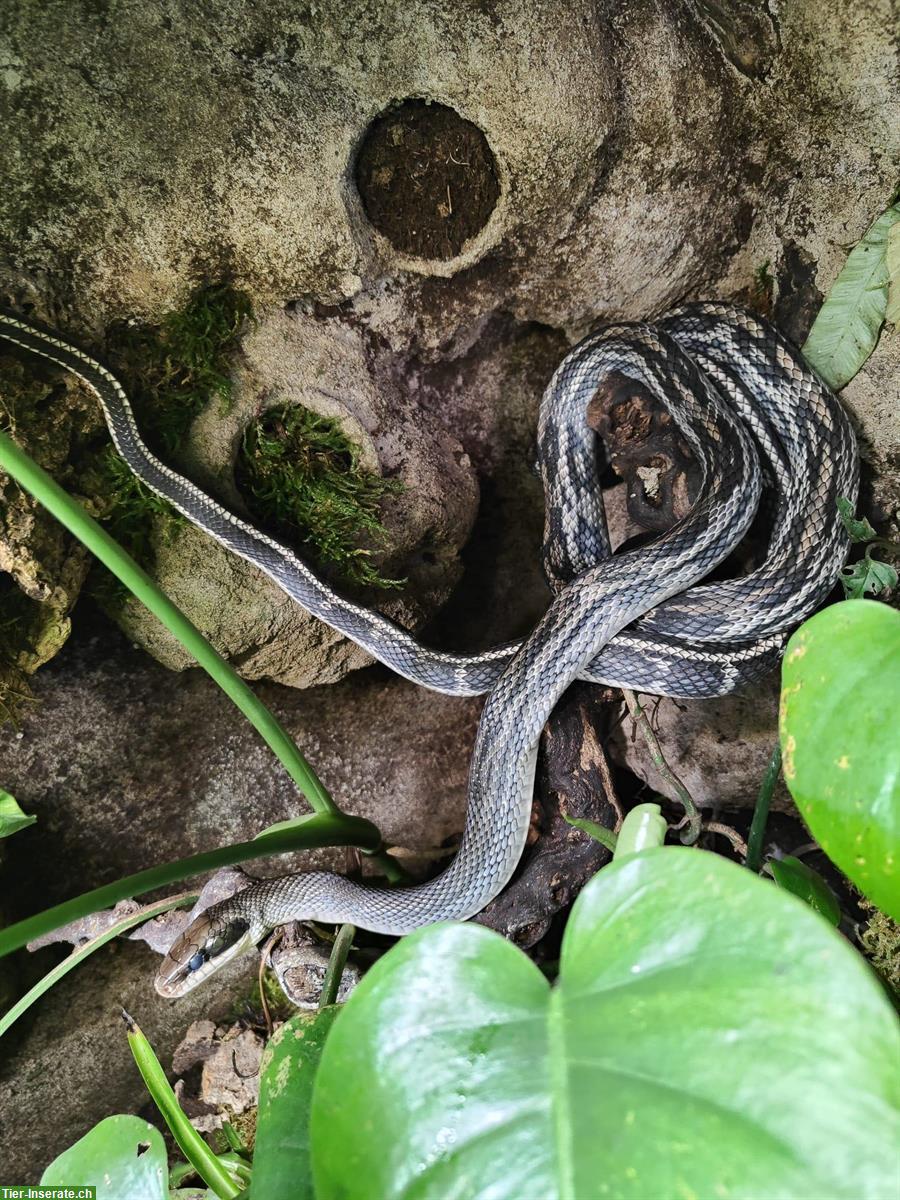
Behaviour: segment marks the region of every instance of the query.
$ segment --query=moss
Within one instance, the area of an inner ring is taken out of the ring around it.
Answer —
[[[23,665],[23,657],[30,653],[30,632],[34,622],[35,611],[41,607],[29,598],[13,583],[4,579],[0,586],[0,725],[8,723],[18,726],[26,708],[34,699],[28,681],[28,674]]]
[[[262,989],[265,993],[266,1004],[271,1020],[277,1023],[285,1021],[296,1012],[296,1007],[288,1000],[280,986],[274,971],[267,967],[262,974]],[[254,1028],[263,1029],[266,1024],[259,979],[257,979],[249,992],[240,997],[231,1008],[229,1016],[230,1021],[249,1021]]]
[[[384,478],[361,465],[359,448],[346,436],[339,422],[298,406],[273,407],[246,428],[236,467],[236,481],[254,517],[286,541],[302,544],[302,550],[343,584],[386,589],[401,586],[406,581],[384,577],[371,560],[371,550],[359,544],[362,539],[382,544],[386,533],[380,517],[383,498],[403,490],[401,482]]]
[[[767,317],[771,316],[774,302],[774,289],[775,281],[770,269],[771,262],[767,260],[754,271],[753,280],[746,293],[746,301],[749,307]]]
[[[245,321],[253,317],[249,297],[226,284],[217,284],[196,292],[182,310],[168,314],[157,326],[135,326],[125,323],[112,326],[107,337],[107,357],[128,392],[143,438],[164,460],[171,457],[199,412],[216,396],[227,406],[231,396],[227,361]],[[136,478],[111,446],[105,447],[90,478],[90,485],[100,498],[103,521],[112,536],[144,567],[151,567],[154,561],[153,540],[162,527],[162,536],[172,536],[184,518]],[[95,582],[94,591],[107,606],[120,603],[126,594],[112,577],[104,575],[102,582]]]
[[[866,956],[876,970],[893,992],[896,998],[900,998],[900,926],[888,916],[866,900],[861,900],[860,907],[870,914],[867,926],[860,934],[860,941]]]

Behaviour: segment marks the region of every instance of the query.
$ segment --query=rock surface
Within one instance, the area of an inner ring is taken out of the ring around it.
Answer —
[[[702,701],[677,701],[669,698],[649,699],[644,702],[668,764],[685,785],[697,804],[705,809],[751,809],[776,742],[779,682],[776,674],[741,694]],[[645,740],[626,711],[621,722],[612,731],[607,748],[613,759],[633,772],[653,790],[673,800],[678,799],[670,784],[663,780],[649,756]],[[773,798],[773,808],[792,808],[792,802],[780,777]]]
[[[95,336],[117,318],[155,320],[180,305],[198,282],[227,278],[248,292],[267,323],[298,299],[341,347],[351,326],[374,359],[371,403],[427,431],[415,403],[425,364],[435,365],[446,388],[457,364],[462,404],[444,393],[449,411],[482,413],[475,428],[444,422],[476,463],[498,452],[489,440],[475,454],[487,398],[464,381],[500,371],[487,424],[513,425],[523,408],[515,393],[515,364],[496,352],[496,330],[513,343],[540,325],[560,356],[567,341],[601,318],[647,316],[686,296],[747,293],[765,263],[774,277],[776,316],[798,338],[852,243],[891,199],[900,140],[890,4],[876,0],[855,12],[853,38],[847,38],[843,5],[792,0],[776,12],[702,0],[677,11],[653,0],[601,11],[591,4],[517,4],[504,0],[476,10],[416,1],[395,11],[361,4],[269,5],[263,14],[224,0],[212,20],[183,5],[166,7],[130,0],[110,11],[84,3],[36,8],[21,0],[7,6],[0,30],[0,151],[9,168],[0,207],[0,288],[14,301],[28,300],[75,332]],[[163,578],[248,674],[302,684],[337,677],[366,658],[291,612],[266,581],[221,559],[189,532],[160,554]],[[422,445],[406,461],[410,476],[440,508],[440,530],[464,528],[445,454],[422,458]],[[469,237],[417,242],[381,232],[372,187],[424,228],[440,217]],[[896,477],[897,428],[884,430],[882,399],[863,393],[851,401],[865,433],[881,442],[872,467]],[[309,375],[310,349],[299,342],[279,366],[263,357],[256,390]],[[397,605],[399,619],[415,623],[445,595],[454,573],[447,569],[408,602]],[[487,509],[508,486],[517,494],[508,515],[537,503],[534,487],[503,483],[479,470]],[[132,610],[126,619],[135,636],[172,665],[181,654]],[[368,388],[355,348],[338,382],[336,403],[351,408],[355,387]],[[386,127],[407,154],[370,161],[373,137]],[[236,594],[260,599],[238,613]],[[206,419],[198,436],[205,445],[215,421]],[[548,375],[524,405],[530,413]]]

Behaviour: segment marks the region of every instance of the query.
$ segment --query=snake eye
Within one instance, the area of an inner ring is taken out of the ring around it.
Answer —
[[[199,951],[192,956],[187,965],[189,971],[194,972],[200,969],[206,960],[207,962],[206,956],[203,952]]]

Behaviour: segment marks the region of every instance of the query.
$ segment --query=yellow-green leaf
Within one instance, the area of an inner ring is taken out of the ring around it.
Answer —
[[[900,651],[900,613],[877,601],[849,600],[827,608],[804,623],[790,639],[783,660],[780,723],[784,778],[799,810],[825,854],[876,904],[895,919],[900,918]]]
[[[888,233],[886,259],[888,278],[888,292],[886,316],[887,322],[895,326],[900,325],[900,221],[893,223]]]
[[[854,377],[874,349],[887,312],[889,275],[887,258],[889,233],[900,219],[900,204],[895,204],[875,221],[852,251],[819,312],[802,349],[804,356],[825,382],[834,389],[840,389]]]

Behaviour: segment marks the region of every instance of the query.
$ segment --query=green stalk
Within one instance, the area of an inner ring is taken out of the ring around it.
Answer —
[[[573,818],[563,814],[567,823],[585,833],[602,845],[612,853],[616,850],[617,842],[617,833],[587,818]]]
[[[94,554],[160,621],[180,642],[225,692],[268,744],[316,812],[338,814],[339,810],[325,787],[282,725],[192,623],[114,539],[36,463],[0,430],[0,467],[22,486]]]
[[[206,1184],[223,1200],[234,1200],[241,1192],[226,1168],[194,1128],[181,1108],[163,1069],[148,1040],[134,1020],[123,1009],[122,1014],[127,1026],[129,1046],[148,1090],[182,1152]]]
[[[698,840],[701,830],[701,815],[688,789],[667,763],[656,735],[646,714],[635,693],[628,689],[623,689],[623,696],[632,718],[641,730],[648,746],[652,760],[661,777],[671,785],[683,808],[687,818],[687,826],[681,837],[682,844],[692,845]]]
[[[771,800],[781,767],[782,755],[780,742],[777,742],[773,751],[757,797],[748,839],[745,867],[758,874],[761,861],[764,837]]]
[[[343,924],[340,928],[333,944],[318,1004],[319,1010],[332,1005],[336,1002],[343,973],[356,930],[355,926],[351,924]]]
[[[196,898],[197,893],[184,893],[147,906],[122,919],[105,931],[74,949],[72,953],[41,979],[0,1018],[0,1038],[4,1035],[16,1020],[51,987],[92,953],[111,940],[129,929],[173,908],[193,902]]]
[[[370,850],[379,844],[380,836],[375,826],[361,818],[329,814],[311,814],[285,826],[280,826],[253,839],[188,857],[141,871],[85,893],[8,927],[0,932],[0,958],[42,935],[98,910],[110,907],[119,901],[209,871],[273,854],[325,846],[354,845]]]

